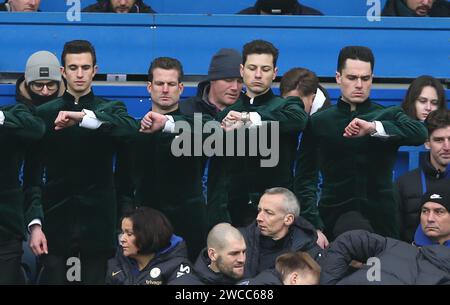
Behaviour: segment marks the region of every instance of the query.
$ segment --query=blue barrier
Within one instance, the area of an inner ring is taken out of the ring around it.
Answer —
[[[98,55],[99,73],[146,74],[150,61],[157,56],[169,56],[178,58],[183,63],[186,75],[205,75],[212,55],[221,47],[232,47],[240,50],[246,42],[259,38],[271,41],[280,49],[279,68],[281,74],[294,66],[306,66],[322,77],[334,77],[338,52],[345,45],[365,45],[372,48],[376,57],[375,75],[384,78],[414,78],[422,74],[429,74],[441,79],[450,78],[449,39],[450,23],[447,18],[385,18],[380,22],[370,22],[364,17],[272,16],[190,15],[134,14],[82,14],[79,22],[67,22],[65,13],[2,13],[0,15],[0,72],[22,72],[26,61],[30,54],[38,50],[46,49],[60,55],[64,42],[74,39],[89,39],[95,46]]]
[[[245,8],[252,6],[257,0],[146,0],[144,2],[151,6],[157,13],[196,14],[233,14]],[[367,1],[361,0],[299,0],[300,3],[314,8],[329,16],[365,16],[368,8],[373,5],[368,6]],[[66,0],[50,0],[42,2],[40,7],[43,12],[64,12],[69,7]],[[81,7],[84,8],[96,2],[96,0],[81,0]],[[380,7],[383,8],[386,0],[380,0]]]

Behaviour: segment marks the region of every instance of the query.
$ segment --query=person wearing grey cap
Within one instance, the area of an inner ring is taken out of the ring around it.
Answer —
[[[0,11],[19,12],[34,12],[38,11],[41,0],[6,0],[4,3],[0,4]]]
[[[295,0],[257,0],[253,7],[249,7],[238,12],[238,14],[257,15],[319,15],[323,15],[321,12],[315,9],[301,4]]]
[[[56,56],[52,53],[48,51],[39,51],[32,54],[27,61],[24,75],[19,78],[16,83],[16,101],[31,107],[40,105],[63,95],[65,88],[64,84],[61,81],[61,74],[60,70],[61,66]]]

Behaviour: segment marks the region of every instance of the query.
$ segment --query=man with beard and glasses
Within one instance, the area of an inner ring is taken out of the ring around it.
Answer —
[[[96,4],[93,4],[83,9],[83,12],[108,13],[156,13],[151,7],[145,4],[143,0],[98,0]]]
[[[243,235],[235,228],[227,223],[220,223],[213,227],[209,233],[207,239],[207,246],[200,254],[194,266],[194,272],[188,273],[183,275],[169,284],[176,285],[232,285],[237,283],[244,275],[244,268],[246,257],[246,245]]]
[[[52,53],[47,51],[37,51],[28,58],[25,69],[25,74],[18,79],[16,83],[16,102],[24,104],[31,108],[38,106],[63,95],[65,88],[64,84],[61,81],[60,63],[56,56]]]
[[[388,0],[382,12],[382,16],[389,16],[412,17],[450,17],[450,3],[445,0]]]

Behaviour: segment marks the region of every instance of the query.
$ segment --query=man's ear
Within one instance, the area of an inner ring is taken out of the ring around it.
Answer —
[[[341,84],[341,78],[342,78],[341,74],[337,71],[336,72],[336,80],[337,84]]]
[[[215,249],[213,248],[208,248],[208,256],[212,262],[215,262],[217,259],[217,253]]]
[[[424,144],[424,145],[429,151],[431,148],[430,143],[430,139],[428,138]]]
[[[288,226],[292,225],[292,222],[293,224],[295,218],[293,214],[289,213],[290,214],[286,214],[284,218],[284,223]]]
[[[289,275],[289,284],[292,285],[296,285],[299,279],[299,275],[298,272],[295,271],[293,272]]]
[[[272,80],[276,80],[275,79],[278,73],[278,67],[275,67],[274,70],[274,74]]]

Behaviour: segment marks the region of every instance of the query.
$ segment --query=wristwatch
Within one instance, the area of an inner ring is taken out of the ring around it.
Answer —
[[[250,114],[247,112],[241,112],[241,121],[245,124],[250,121]]]

